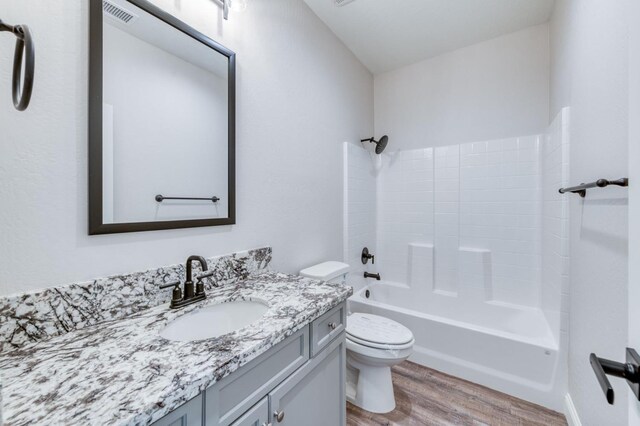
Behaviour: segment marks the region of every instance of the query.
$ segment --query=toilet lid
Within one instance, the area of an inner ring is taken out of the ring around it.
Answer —
[[[353,313],[347,319],[346,333],[351,336],[364,343],[368,342],[376,344],[391,345],[405,345],[413,340],[413,334],[408,328],[390,319],[372,314],[358,313]]]
[[[301,276],[318,280],[328,281],[345,274],[349,271],[349,265],[341,262],[333,261],[328,261],[299,271]]]

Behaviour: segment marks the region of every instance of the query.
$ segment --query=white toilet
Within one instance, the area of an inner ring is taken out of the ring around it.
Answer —
[[[375,413],[386,413],[395,409],[395,400],[392,382],[391,367],[405,360],[411,355],[414,343],[414,338],[412,332],[404,326],[390,319],[377,315],[362,313],[352,313],[347,317],[346,340],[348,371],[347,378],[347,397],[350,402],[363,409]],[[349,265],[339,262],[332,261],[309,267],[299,272],[301,276],[329,282],[345,282],[349,269]]]

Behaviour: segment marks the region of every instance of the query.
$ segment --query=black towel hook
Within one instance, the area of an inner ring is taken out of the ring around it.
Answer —
[[[27,25],[20,25],[12,26],[4,23],[0,19],[0,32],[5,31],[13,33],[17,37],[14,55],[12,86],[12,92],[14,107],[19,111],[23,111],[28,107],[31,98],[34,80],[35,51],[32,35]],[[20,86],[22,78],[22,69],[23,55],[25,59],[24,82],[22,89]]]

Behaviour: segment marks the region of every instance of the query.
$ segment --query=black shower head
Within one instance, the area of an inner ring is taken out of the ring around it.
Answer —
[[[377,144],[376,148],[375,150],[376,154],[381,154],[385,149],[387,145],[388,141],[388,136],[386,135],[384,135]]]
[[[376,144],[375,153],[377,154],[381,154],[385,149],[388,143],[388,137],[389,136],[385,135],[378,141],[376,141],[373,137],[368,139],[364,139],[360,141],[363,142],[367,142],[374,143]]]

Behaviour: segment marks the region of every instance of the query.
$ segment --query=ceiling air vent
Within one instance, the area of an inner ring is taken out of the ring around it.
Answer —
[[[137,19],[137,16],[118,5],[106,0],[103,0],[103,12],[112,18],[124,24],[130,24]]]
[[[341,7],[353,2],[354,0],[334,0],[334,3],[336,7]]]

